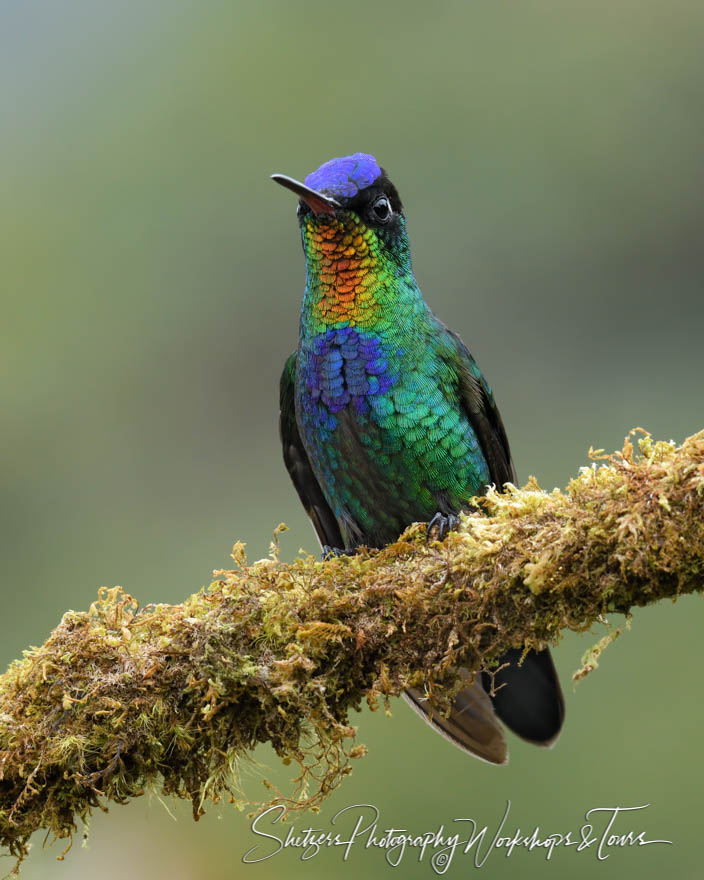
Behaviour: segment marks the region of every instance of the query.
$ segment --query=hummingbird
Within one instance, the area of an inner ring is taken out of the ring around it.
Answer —
[[[360,152],[327,161],[302,181],[277,173],[271,179],[298,195],[297,211],[306,268],[297,350],[286,361],[280,383],[280,432],[285,464],[324,553],[354,553],[358,547],[380,548],[395,540],[414,521],[426,522],[442,539],[474,496],[483,495],[490,484],[516,483],[516,475],[504,427],[491,388],[461,338],[436,317],[425,302],[413,273],[404,209],[396,187],[372,155]],[[493,764],[505,764],[509,758],[502,723],[521,738],[542,747],[554,744],[564,719],[564,699],[549,649],[524,651],[514,647],[501,658],[497,672],[472,675],[460,668],[463,685],[447,717],[432,709],[422,690],[412,687],[402,695],[433,728],[466,752]]]

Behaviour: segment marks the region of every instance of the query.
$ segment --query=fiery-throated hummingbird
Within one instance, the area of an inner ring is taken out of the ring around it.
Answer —
[[[307,267],[297,349],[285,363],[280,388],[280,427],[285,465],[325,551],[352,552],[361,545],[377,549],[391,542],[413,521],[425,521],[443,537],[472,497],[483,494],[492,482],[499,488],[517,481],[506,434],[490,387],[462,340],[435,317],[425,302],[412,271],[404,211],[397,190],[372,155],[359,153],[328,161],[301,182],[277,173],[273,179],[299,196],[297,212]],[[518,735],[536,745],[550,746],[559,734],[564,715],[564,699],[549,650],[529,651],[520,663],[521,648],[508,650],[493,677],[486,670],[473,679],[462,669],[468,686],[456,696],[449,716],[431,712],[423,693],[414,687],[404,692],[406,699],[437,731],[471,754],[498,765],[507,762],[507,747],[499,719]]]

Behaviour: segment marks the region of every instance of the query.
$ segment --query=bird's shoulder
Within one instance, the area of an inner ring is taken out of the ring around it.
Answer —
[[[451,370],[452,375],[456,378],[456,387],[460,404],[477,436],[488,464],[492,481],[500,488],[507,482],[516,482],[516,474],[504,425],[491,387],[461,337],[435,317],[442,343],[439,347],[439,353]]]

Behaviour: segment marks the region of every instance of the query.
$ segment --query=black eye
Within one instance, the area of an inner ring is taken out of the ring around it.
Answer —
[[[372,205],[372,213],[375,219],[379,222],[385,223],[390,219],[392,212],[390,201],[386,196],[381,196],[376,199]]]

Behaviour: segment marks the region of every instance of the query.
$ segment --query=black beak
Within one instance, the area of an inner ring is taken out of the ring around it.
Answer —
[[[340,203],[335,199],[325,195],[288,176],[276,173],[271,175],[271,179],[297,194],[311,209],[316,214],[326,213],[330,215],[335,215],[335,209],[341,207]]]

